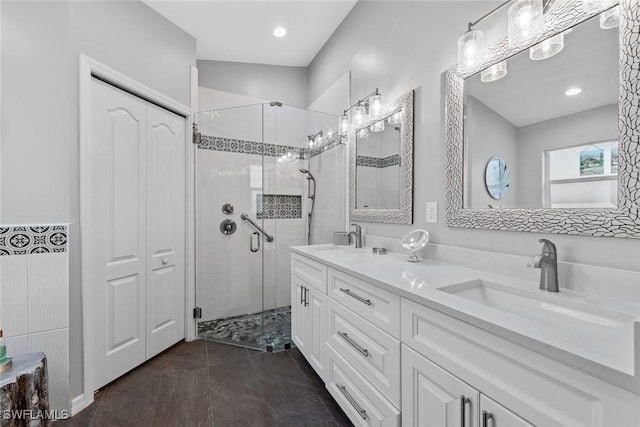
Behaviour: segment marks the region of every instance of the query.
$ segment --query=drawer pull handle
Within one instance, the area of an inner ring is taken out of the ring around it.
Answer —
[[[339,391],[340,391],[353,407],[359,414],[363,420],[367,419],[366,411],[360,407],[360,406],[347,391],[345,387],[337,383],[336,384],[336,385]]]
[[[349,289],[341,288],[340,287],[340,291],[350,296],[367,305],[372,305],[371,300],[367,299],[364,298],[351,292]]]
[[[337,334],[364,356],[367,357],[369,356],[369,353],[367,349],[363,348],[352,340],[353,339],[349,337],[347,333],[338,331]]]
[[[466,425],[466,404],[470,402],[470,398],[466,397],[462,394],[460,397],[460,418],[461,422],[460,423],[461,427],[465,427]]]
[[[482,413],[482,427],[488,427],[488,420],[493,418],[493,414],[490,413],[485,410],[483,410]]]

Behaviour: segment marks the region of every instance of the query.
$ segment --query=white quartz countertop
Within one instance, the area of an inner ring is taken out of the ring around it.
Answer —
[[[636,368],[636,341],[636,335],[640,335],[640,304],[563,289],[556,293],[539,290],[538,283],[472,269],[425,260],[415,263],[407,262],[407,255],[395,253],[375,256],[370,248],[356,249],[352,247],[327,245],[293,246],[292,252],[314,259],[342,272],[355,276],[398,294],[403,297],[450,315],[533,350],[636,393],[640,393],[640,376]],[[454,292],[478,281],[527,296],[541,301],[540,318],[536,322],[536,307],[529,308],[534,318],[525,316],[514,310],[504,310],[466,298]],[[572,307],[586,308],[586,315],[580,310],[572,311]],[[567,320],[555,323],[555,319]]]

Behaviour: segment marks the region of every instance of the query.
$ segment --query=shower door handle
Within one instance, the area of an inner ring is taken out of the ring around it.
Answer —
[[[260,249],[260,234],[257,232],[253,232],[250,237],[250,251],[254,253],[259,251]],[[254,236],[255,238],[256,243],[257,241],[257,246],[254,247]]]

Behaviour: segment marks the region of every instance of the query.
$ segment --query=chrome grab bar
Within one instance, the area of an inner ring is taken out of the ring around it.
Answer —
[[[241,215],[241,219],[248,222],[252,225],[259,231],[263,234],[268,242],[272,242],[275,238],[269,234],[261,227],[249,217],[246,213],[242,213]]]

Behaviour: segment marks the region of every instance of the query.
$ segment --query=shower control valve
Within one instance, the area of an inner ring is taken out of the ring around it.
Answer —
[[[233,213],[234,212],[234,208],[233,204],[229,203],[225,203],[222,207],[222,212],[227,215],[229,215]]]
[[[233,234],[236,230],[237,226],[236,222],[230,219],[225,219],[227,220],[222,221],[220,225],[220,229],[221,233],[225,235],[229,235]]]

